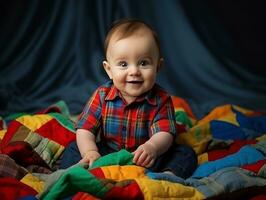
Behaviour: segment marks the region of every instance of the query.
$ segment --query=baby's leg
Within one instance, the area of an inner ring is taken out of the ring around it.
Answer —
[[[72,142],[67,146],[62,155],[62,157],[60,163],[60,169],[65,169],[77,163],[81,160],[81,156],[76,142],[75,140],[74,142]]]
[[[173,144],[169,149],[168,151],[163,154],[157,159],[155,164],[150,169],[151,171],[158,172],[162,172],[171,173],[177,176],[185,179],[191,176],[196,168],[197,166],[197,156],[193,149],[192,148],[185,145]]]

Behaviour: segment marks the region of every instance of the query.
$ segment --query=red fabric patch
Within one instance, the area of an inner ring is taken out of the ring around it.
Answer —
[[[97,198],[90,194],[82,192],[78,192],[72,199],[73,200],[99,200],[101,199]]]
[[[178,134],[187,132],[187,128],[186,125],[182,124],[176,124],[177,130],[177,132]]]
[[[253,197],[249,200],[265,200],[266,199],[266,195],[262,194],[263,195],[258,195],[254,197]]]
[[[40,134],[42,136],[56,142],[61,145],[65,147],[71,142],[75,140],[76,137],[74,133],[69,130],[59,123],[56,119],[52,119],[43,125],[38,129],[35,132]]]
[[[245,164],[242,168],[247,170],[252,171],[257,174],[262,167],[266,164],[266,159],[258,161],[257,162],[252,164],[246,165]]]
[[[213,161],[235,153],[239,151],[241,147],[246,146],[244,145],[255,144],[258,142],[255,140],[236,140],[230,145],[229,149],[223,149],[213,150],[208,152],[208,159],[209,161]]]
[[[108,191],[104,197],[104,199],[122,199],[120,200],[128,199],[126,200],[135,199],[140,200],[144,199],[144,197],[141,190],[140,189],[137,183],[133,180],[131,180],[133,181],[129,184],[125,186],[117,186],[117,185],[113,187]]]
[[[21,126],[23,125],[19,122],[15,120],[14,120],[10,122],[8,126],[7,131],[4,136],[0,145],[1,149],[6,146],[7,146],[9,142],[12,138],[13,136],[16,132],[20,126]]]
[[[93,168],[95,169],[91,169],[90,172],[92,174],[96,177],[99,178],[105,178],[105,176],[102,170],[100,169],[102,168]]]
[[[37,193],[34,189],[23,183],[15,179],[11,178],[1,178],[0,181],[0,195],[1,199],[16,200],[29,195],[36,195]]]

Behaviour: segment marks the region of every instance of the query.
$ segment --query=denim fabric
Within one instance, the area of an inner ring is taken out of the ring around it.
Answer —
[[[185,145],[181,145],[177,144],[174,143],[166,152],[159,157],[157,159],[155,163],[149,170],[156,172],[170,171],[176,175],[177,176],[185,179],[191,176],[195,170],[197,166],[197,157],[193,149]]]
[[[157,158],[154,165],[148,170],[155,172],[171,171],[177,176],[185,179],[192,175],[197,166],[197,157],[193,149],[185,145],[181,145],[173,144],[169,149],[169,150]],[[71,142],[65,150],[61,159],[60,168],[63,169],[67,168],[77,163],[81,158],[76,142]],[[107,149],[106,144],[99,142],[101,143],[97,143],[97,146],[101,155],[103,156],[113,152],[111,149]]]
[[[215,196],[218,194],[223,194],[228,193],[246,188],[246,189],[255,186],[260,186],[258,187],[265,186],[266,184],[266,180],[265,178],[256,176],[253,172],[236,167],[227,167],[216,172],[207,177],[202,178],[200,179],[196,178],[192,178],[192,177],[185,180],[187,186],[191,186],[195,188],[203,194],[207,198]]]
[[[62,158],[60,164],[60,169],[65,169],[79,162],[82,158],[79,151],[76,141],[74,141],[68,145],[63,153]],[[113,152],[111,149],[107,149],[106,145],[101,142],[97,143],[97,145],[99,152],[102,156],[103,156]]]

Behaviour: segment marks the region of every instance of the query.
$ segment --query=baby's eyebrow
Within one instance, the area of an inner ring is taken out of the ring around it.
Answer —
[[[140,59],[147,59],[152,60],[151,56],[144,56],[140,57]]]
[[[127,60],[126,57],[119,57],[115,59],[115,62],[122,61],[126,61]]]

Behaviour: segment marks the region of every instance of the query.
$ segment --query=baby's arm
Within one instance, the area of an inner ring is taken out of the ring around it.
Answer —
[[[148,141],[141,145],[133,152],[134,156],[133,161],[136,165],[147,167],[151,167],[157,157],[167,151],[171,145],[173,141],[173,135],[167,132],[159,132],[155,134],[148,140]]]
[[[96,145],[95,138],[94,134],[87,130],[83,129],[78,129],[76,133],[76,138],[78,147],[82,158],[80,161],[80,163],[89,163],[89,166],[91,166],[95,160],[96,160],[101,156],[98,151],[98,149]]]

